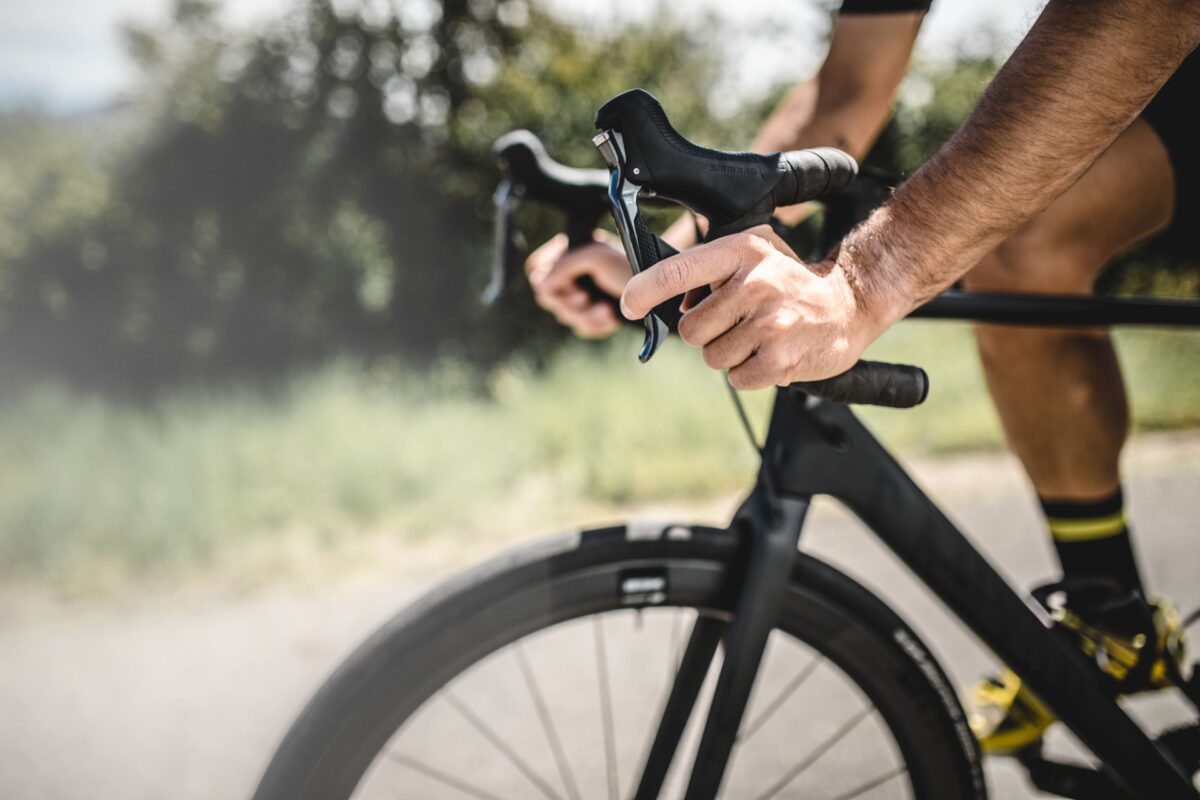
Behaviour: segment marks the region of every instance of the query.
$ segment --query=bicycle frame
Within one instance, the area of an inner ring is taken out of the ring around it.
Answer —
[[[643,770],[636,800],[657,798],[719,642],[724,641],[724,658],[685,798],[709,800],[717,794],[790,571],[811,497],[821,494],[841,500],[986,645],[1024,681],[1105,765],[1105,771],[1133,796],[1168,800],[1200,797],[1182,771],[1117,705],[1082,652],[1055,635],[1039,613],[1012,589],[846,406],[822,402],[785,389],[777,393],[758,482],[730,526],[744,538],[744,557],[732,622],[702,616],[696,621]],[[950,295],[936,300],[927,316],[1019,324],[1080,325],[1147,322],[1159,325],[1200,325],[1200,302],[1072,298],[1070,309],[1054,308],[1055,298]],[[916,642],[905,647],[918,662],[933,661]],[[965,737],[970,737],[956,702],[948,702]]]

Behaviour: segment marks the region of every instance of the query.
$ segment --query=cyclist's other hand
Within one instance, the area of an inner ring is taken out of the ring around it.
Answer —
[[[615,298],[620,296],[630,278],[631,269],[618,240],[606,231],[598,230],[593,233],[595,241],[567,252],[567,236],[559,234],[542,245],[529,256],[524,267],[538,304],[553,314],[559,322],[571,328],[577,335],[587,338],[602,338],[615,332],[620,327],[620,319],[611,303],[593,298],[575,282],[582,277],[589,277],[599,289]]]
[[[712,293],[697,303],[687,302],[677,331],[686,343],[703,348],[704,361],[714,369],[729,370],[729,381],[737,389],[757,389],[834,376],[852,367],[867,346],[887,325],[879,325],[844,270],[834,261],[806,265],[767,225],[712,241],[660,262],[631,279],[622,297],[622,313],[631,319],[641,318],[657,304],[708,284]]]

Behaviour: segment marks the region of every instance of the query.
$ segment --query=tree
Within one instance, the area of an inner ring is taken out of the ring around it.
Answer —
[[[487,364],[521,346],[544,350],[560,336],[525,296],[486,317],[476,302],[488,252],[490,194],[497,177],[489,145],[497,136],[515,127],[531,127],[566,162],[598,164],[590,139],[593,109],[620,90],[640,84],[659,94],[689,131],[707,131],[719,145],[722,131],[709,121],[704,98],[693,90],[715,69],[697,32],[669,25],[597,38],[573,29],[520,0],[405,2],[396,16],[387,4],[366,4],[349,12],[329,0],[310,0],[260,36],[237,37],[219,27],[211,2],[178,0],[171,24],[162,30],[129,27],[125,35],[145,77],[135,99],[143,130],[109,173],[106,200],[65,230],[44,237],[0,265],[5,287],[0,306],[10,325],[0,344],[8,364],[16,360],[120,384],[147,385],[191,375],[270,373],[336,352],[395,354],[420,362],[450,350]],[[552,231],[546,215],[529,217],[533,237]]]

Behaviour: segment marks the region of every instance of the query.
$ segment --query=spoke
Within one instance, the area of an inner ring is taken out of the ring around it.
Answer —
[[[816,762],[846,736],[875,710],[869,705],[858,712],[838,729],[834,733],[831,737],[817,746],[795,766],[784,775],[780,780],[755,800],[765,800],[775,796]]]
[[[463,793],[482,800],[503,800],[497,796],[465,782],[456,777],[440,771],[408,756],[397,753],[389,753],[388,757],[392,760]]]
[[[613,717],[605,642],[602,616],[596,615],[594,619],[595,648],[601,704],[608,786],[608,793],[610,800],[618,800],[618,792],[619,780],[613,729]]]
[[[830,800],[851,800],[907,772],[906,766],[902,765],[888,772],[881,775],[876,778],[866,782],[845,793],[838,795]]]
[[[448,703],[457,710],[464,719],[498,750],[550,800],[560,800],[560,797],[548,783],[536,773],[530,765],[498,734],[487,725],[485,721],[481,718],[456,696],[447,690],[443,694]]]
[[[766,723],[781,706],[801,687],[823,662],[823,657],[819,655],[812,660],[778,693],[757,717],[749,722],[739,737],[739,745],[743,744]]]
[[[566,759],[562,745],[541,691],[520,642],[517,642],[512,648],[533,701],[543,729],[557,764],[560,775],[569,797],[573,800],[579,800],[579,793],[574,776]]]

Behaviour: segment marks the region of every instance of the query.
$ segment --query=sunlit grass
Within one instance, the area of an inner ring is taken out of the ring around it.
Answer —
[[[700,500],[749,485],[756,458],[734,416],[721,377],[705,368],[695,354],[673,340],[648,367],[636,364],[633,333],[606,345],[570,347],[543,374],[515,365],[479,379],[450,364],[428,376],[396,367],[368,370],[345,362],[318,369],[271,393],[233,389],[177,391],[147,406],[133,407],[51,386],[30,390],[0,407],[0,563],[8,577],[45,577],[68,582],[100,574],[110,582],[210,561],[239,543],[282,541],[299,533],[321,546],[383,527],[408,540],[500,529],[546,529],[573,519],[579,512],[661,500]],[[879,342],[870,355],[925,365],[934,387],[926,406],[910,412],[869,409],[863,414],[888,444],[910,453],[999,446],[999,427],[983,388],[970,334],[964,325],[927,322],[906,324]],[[1140,427],[1200,425],[1200,335],[1126,331],[1118,338]],[[760,435],[770,401],[769,391],[746,397]]]

